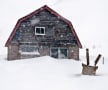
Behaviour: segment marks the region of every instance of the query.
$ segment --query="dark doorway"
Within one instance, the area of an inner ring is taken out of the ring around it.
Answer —
[[[66,48],[51,48],[50,55],[51,57],[58,58],[65,58],[63,59],[67,58],[68,54],[68,49]]]

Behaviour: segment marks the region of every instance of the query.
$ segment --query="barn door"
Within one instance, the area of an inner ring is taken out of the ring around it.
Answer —
[[[58,58],[58,49],[56,48],[51,48],[51,53],[50,51],[51,57]]]
[[[65,48],[60,48],[62,49],[58,49],[58,54],[59,52],[58,57],[59,58],[67,58],[67,49]]]
[[[68,52],[67,48],[51,48],[50,55],[51,57],[58,58],[67,58],[68,54]]]

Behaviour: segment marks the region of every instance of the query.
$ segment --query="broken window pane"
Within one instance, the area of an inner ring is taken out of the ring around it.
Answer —
[[[51,57],[58,58],[58,49],[51,49]]]
[[[68,52],[67,48],[52,48],[51,51],[51,57],[58,58],[67,58],[68,54]]]

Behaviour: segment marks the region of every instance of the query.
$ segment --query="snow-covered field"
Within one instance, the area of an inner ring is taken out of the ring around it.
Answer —
[[[108,81],[108,55],[107,57],[108,52],[107,47],[108,49],[108,41],[107,43],[108,35],[108,24],[108,0],[0,0],[0,24],[1,22],[0,29],[0,90],[108,90],[108,85],[107,87]],[[5,47],[4,46],[6,41],[13,29],[18,19],[39,8],[46,4],[56,11],[64,17],[71,21],[75,29],[75,30],[79,37],[83,46],[83,50],[80,50],[80,54],[81,61],[77,61],[65,59],[66,60],[54,59],[48,56],[37,58],[23,60],[9,61],[6,60],[6,55],[7,51]],[[91,64],[96,57],[100,52],[105,58],[105,62],[103,66],[102,62],[102,57],[98,64],[99,68],[98,68],[96,76],[93,76],[81,75],[82,67],[82,62],[85,62],[85,47],[90,49],[90,56],[93,56],[91,60]]]
[[[81,56],[81,61],[70,60],[66,59],[55,59],[48,56],[41,57],[37,58],[23,60],[7,61],[6,59],[6,55],[1,55],[0,58],[0,90],[107,90],[108,88],[107,84],[108,82],[108,72],[107,68],[108,62],[106,58],[104,66],[102,63],[102,59],[100,60],[98,64],[99,68],[98,68],[96,76],[92,76],[84,75],[81,74],[82,68],[82,58],[83,60],[86,58],[82,57]]]

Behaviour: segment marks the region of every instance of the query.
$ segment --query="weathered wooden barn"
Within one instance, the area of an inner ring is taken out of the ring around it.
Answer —
[[[71,22],[63,17],[46,5],[44,5],[44,6],[29,14],[19,19],[14,28],[7,41],[5,45],[8,49],[8,54],[7,59],[10,60],[21,59],[37,57],[44,56],[48,55],[55,58],[65,58],[74,59],[78,60],[79,58],[79,48],[82,48],[82,46],[78,37],[73,27]]]

